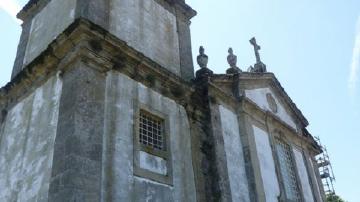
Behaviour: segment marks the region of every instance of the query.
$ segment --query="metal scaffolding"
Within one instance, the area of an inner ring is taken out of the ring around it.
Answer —
[[[335,180],[335,178],[333,170],[328,153],[326,147],[323,145],[322,145],[319,137],[315,137],[315,139],[321,148],[323,152],[317,156],[316,155],[316,159],[318,167],[320,174],[320,176],[324,189],[326,195],[333,193],[335,194],[334,184]]]

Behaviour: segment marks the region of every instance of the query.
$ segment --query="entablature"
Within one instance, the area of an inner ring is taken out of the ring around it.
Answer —
[[[190,102],[191,94],[195,91],[190,82],[186,81],[150,59],[140,52],[127,45],[127,43],[114,36],[101,27],[85,19],[78,19],[73,23],[49,45],[47,49],[22,69],[20,73],[13,78],[10,82],[0,89],[0,99],[6,107],[11,107],[17,100],[21,99],[38,87],[53,75],[59,72],[62,74],[72,67],[75,62],[80,61],[86,63],[90,68],[94,68],[101,72],[105,73],[111,70],[118,71],[168,97],[182,104]]]

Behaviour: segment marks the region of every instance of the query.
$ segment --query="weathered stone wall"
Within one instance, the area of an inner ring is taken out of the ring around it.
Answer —
[[[231,194],[233,201],[243,201],[245,202],[250,201],[249,195],[248,182],[245,167],[244,156],[240,136],[238,119],[236,114],[220,104],[219,108],[221,120],[222,132],[223,137],[224,141],[224,145],[226,156],[228,172],[228,178],[230,182]]]
[[[103,175],[103,201],[144,201],[148,200],[153,201],[196,201],[196,194],[193,169],[192,165],[191,142],[190,130],[187,115],[183,107],[177,104],[173,101],[152,90],[122,74],[114,72],[108,72],[107,77],[106,86],[104,150],[103,161],[104,166]],[[161,183],[138,176],[134,176],[134,155],[140,155],[138,151],[134,148],[134,118],[141,104],[164,114],[168,117],[169,127],[169,147],[171,159],[171,168],[167,167],[167,172],[172,172],[173,179],[172,185]]]
[[[59,100],[62,89],[62,83],[58,76],[54,76],[33,92],[10,109],[5,120],[0,138],[0,201],[47,201],[48,197],[49,184],[52,167],[53,153],[54,144],[58,119]]]
[[[102,162],[103,140],[104,111],[105,85],[105,75],[91,67],[89,63],[85,63],[81,60],[77,60],[76,62],[72,63],[67,71],[63,71],[62,76],[63,85],[60,99],[58,124],[54,148],[53,165],[49,193],[49,202],[77,201],[96,202],[100,200]]]
[[[17,55],[13,69],[12,78],[15,78],[21,71],[25,67],[36,59],[59,35],[77,19],[81,18],[88,20],[114,35],[133,48],[171,72],[179,76],[188,81],[194,78],[194,70],[191,50],[190,19],[197,13],[183,1],[155,0],[69,0],[65,1],[59,0],[39,0],[29,5],[18,14],[24,22],[22,26],[23,30],[18,48]]]
[[[171,13],[153,0],[111,0],[110,5],[110,32],[121,39],[127,42],[127,44],[145,55],[177,75],[180,75],[179,39],[177,29],[176,19],[175,15]]]
[[[278,180],[277,178],[275,165],[271,147],[268,133],[257,126],[253,126],[253,130],[255,139],[256,146],[257,156],[259,160],[261,176],[266,199],[266,201],[270,202],[274,202],[278,201],[278,197],[280,194],[280,190]]]
[[[76,5],[76,0],[65,0],[67,1],[59,0],[52,0],[32,19],[31,24],[30,32],[27,44],[25,55],[23,62],[25,66],[38,56],[43,51],[48,47],[48,45],[74,21]]]

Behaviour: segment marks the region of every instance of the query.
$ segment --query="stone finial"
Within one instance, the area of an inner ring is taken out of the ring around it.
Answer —
[[[204,54],[205,50],[202,45],[201,47],[200,45],[199,51],[199,55],[197,57],[197,61],[198,65],[202,68],[207,68],[208,61],[208,57],[205,53]]]
[[[238,56],[234,55],[233,50],[234,49],[230,48],[228,50],[229,55],[227,56],[227,60],[230,66],[230,68],[226,70],[226,73],[229,74],[234,74],[243,72],[241,70],[241,69],[236,66],[237,62],[237,57]]]
[[[250,71],[256,73],[262,73],[266,72],[266,65],[261,61],[259,51],[261,48],[257,43],[255,37],[254,37],[250,39],[250,43],[254,46],[254,50],[256,59],[256,63],[253,68],[252,67]]]
[[[228,50],[229,55],[227,56],[227,60],[231,68],[232,67],[236,67],[237,61],[237,56],[233,54],[233,50],[234,49],[230,48]]]
[[[199,55],[197,57],[197,62],[201,69],[196,72],[196,79],[198,79],[212,76],[213,74],[213,72],[209,69],[207,67],[208,61],[208,57],[205,53],[205,48],[204,50],[203,46],[200,46],[199,51]]]

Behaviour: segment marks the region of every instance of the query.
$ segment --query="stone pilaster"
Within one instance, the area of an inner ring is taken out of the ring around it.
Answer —
[[[102,160],[104,113],[105,83],[105,75],[89,67],[79,60],[73,68],[63,74],[63,88],[60,103],[58,125],[54,149],[52,176],[50,182],[49,201],[82,201],[87,202],[96,201],[100,201],[101,195],[101,182]]]
[[[216,156],[216,169],[218,173],[219,177],[218,184],[219,188],[221,191],[221,201],[233,201],[231,192],[236,190],[231,190],[229,176],[230,178],[228,171],[228,164],[226,156],[225,146],[221,122],[221,117],[218,104],[214,102],[210,102],[212,132],[214,140],[214,149]]]
[[[252,164],[254,156],[252,152],[253,152],[251,148],[250,142],[252,138],[252,137],[249,136],[253,136],[252,127],[249,121],[248,115],[242,111],[242,110],[240,103],[238,109],[237,115],[238,113],[239,130],[240,134],[240,138],[243,145],[244,159],[246,172],[248,183],[250,201],[258,201],[257,188],[257,184],[260,183],[256,181],[254,165]]]
[[[178,16],[177,23],[177,27],[179,35],[179,43],[180,63],[180,69],[181,77],[186,80],[188,81],[194,78],[194,68],[192,56],[191,38],[190,29],[190,22],[189,20],[181,19],[180,20]]]
[[[195,83],[196,87],[196,90],[193,94],[190,101],[191,105],[187,107],[187,114],[189,114],[191,135],[192,139],[192,154],[195,178],[197,193],[197,201],[207,201],[212,202],[219,201],[223,198],[223,194],[219,184],[220,178],[217,163],[217,159],[214,134],[212,127],[212,121],[211,112],[208,94],[208,78],[201,79],[197,79]]]

